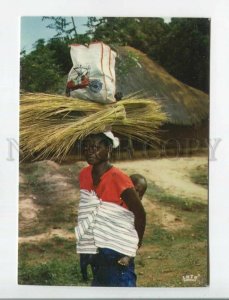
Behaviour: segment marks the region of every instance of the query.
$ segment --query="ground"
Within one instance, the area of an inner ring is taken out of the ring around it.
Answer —
[[[149,160],[138,160],[133,163],[128,161],[116,163],[116,166],[121,168],[129,173],[139,173],[145,176],[148,180],[153,181],[156,185],[161,187],[168,192],[176,195],[190,197],[198,199],[200,201],[206,201],[207,197],[207,189],[194,183],[190,179],[189,172],[200,165],[207,163],[205,157],[183,157],[179,158],[173,158]]]
[[[189,157],[153,159],[115,162],[115,165],[128,174],[139,173],[145,176],[148,182],[148,189],[143,201],[147,216],[147,225],[143,245],[135,259],[138,278],[138,286],[204,286],[208,284],[207,259],[207,185],[198,184],[200,170],[203,166],[207,177],[207,156],[202,156]],[[19,283],[24,284],[77,285],[88,285],[82,281],[79,269],[78,257],[75,253],[75,243],[74,226],[76,221],[79,193],[77,175],[85,163],[65,164],[60,165],[51,161],[43,161],[41,162],[22,164],[20,172],[19,232]],[[193,181],[192,171],[197,171],[197,175]],[[61,271],[68,269],[64,275]],[[62,257],[66,257],[63,263]]]

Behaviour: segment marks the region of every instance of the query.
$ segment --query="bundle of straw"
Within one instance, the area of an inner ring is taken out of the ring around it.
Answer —
[[[88,134],[102,132],[108,127],[112,127],[112,131],[120,135],[131,137],[140,141],[151,143],[157,140],[156,133],[158,128],[162,122],[166,121],[166,115],[162,113],[160,105],[151,99],[149,100],[139,99],[137,94],[130,96],[125,99],[114,104],[100,104],[90,101],[81,100],[58,95],[40,94],[35,94],[30,93],[21,95],[20,116],[20,147],[23,152],[23,156],[29,156],[36,154],[37,159],[50,157],[56,159],[63,159],[74,145],[76,141],[83,140]]]

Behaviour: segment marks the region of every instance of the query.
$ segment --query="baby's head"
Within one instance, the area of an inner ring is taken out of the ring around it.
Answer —
[[[147,187],[147,182],[145,178],[145,177],[140,174],[133,174],[131,175],[130,176],[130,177],[135,187],[135,189],[140,199],[141,201],[146,191]]]

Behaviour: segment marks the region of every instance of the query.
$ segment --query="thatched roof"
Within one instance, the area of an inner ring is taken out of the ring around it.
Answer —
[[[120,75],[116,71],[116,91],[121,91],[124,96],[131,93],[142,90],[146,93],[146,97],[149,96],[154,98],[162,104],[162,108],[169,116],[169,123],[176,124],[191,125],[200,123],[203,120],[207,119],[209,115],[209,98],[207,94],[197,89],[191,87],[181,82],[173,77],[164,69],[142,52],[131,47],[127,46],[116,48],[118,55],[120,61],[124,60],[130,52],[139,58],[136,65],[130,68],[128,74]]]

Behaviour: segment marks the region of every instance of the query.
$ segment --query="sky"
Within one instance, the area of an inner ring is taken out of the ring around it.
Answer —
[[[33,50],[33,46],[36,41],[41,38],[45,40],[46,41],[53,37],[56,33],[56,31],[52,29],[45,27],[51,22],[48,20],[43,20],[42,22],[42,17],[21,17],[21,50],[25,50],[27,54],[28,53],[32,50]],[[74,19],[77,29],[78,33],[83,33],[85,32],[87,27],[83,25],[87,23],[87,17],[74,17]]]
[[[42,17],[35,17],[32,16],[28,17],[21,17],[21,48],[20,46],[21,51],[24,50],[28,53],[33,50],[33,46],[36,41],[41,38],[47,41],[51,38],[56,34],[56,31],[47,27],[47,25],[52,21],[46,20],[42,21]],[[87,28],[85,25],[87,21],[87,17],[74,17],[74,20],[77,28],[77,32],[79,33],[83,33],[85,32]],[[171,18],[164,18],[165,22],[169,22]]]

